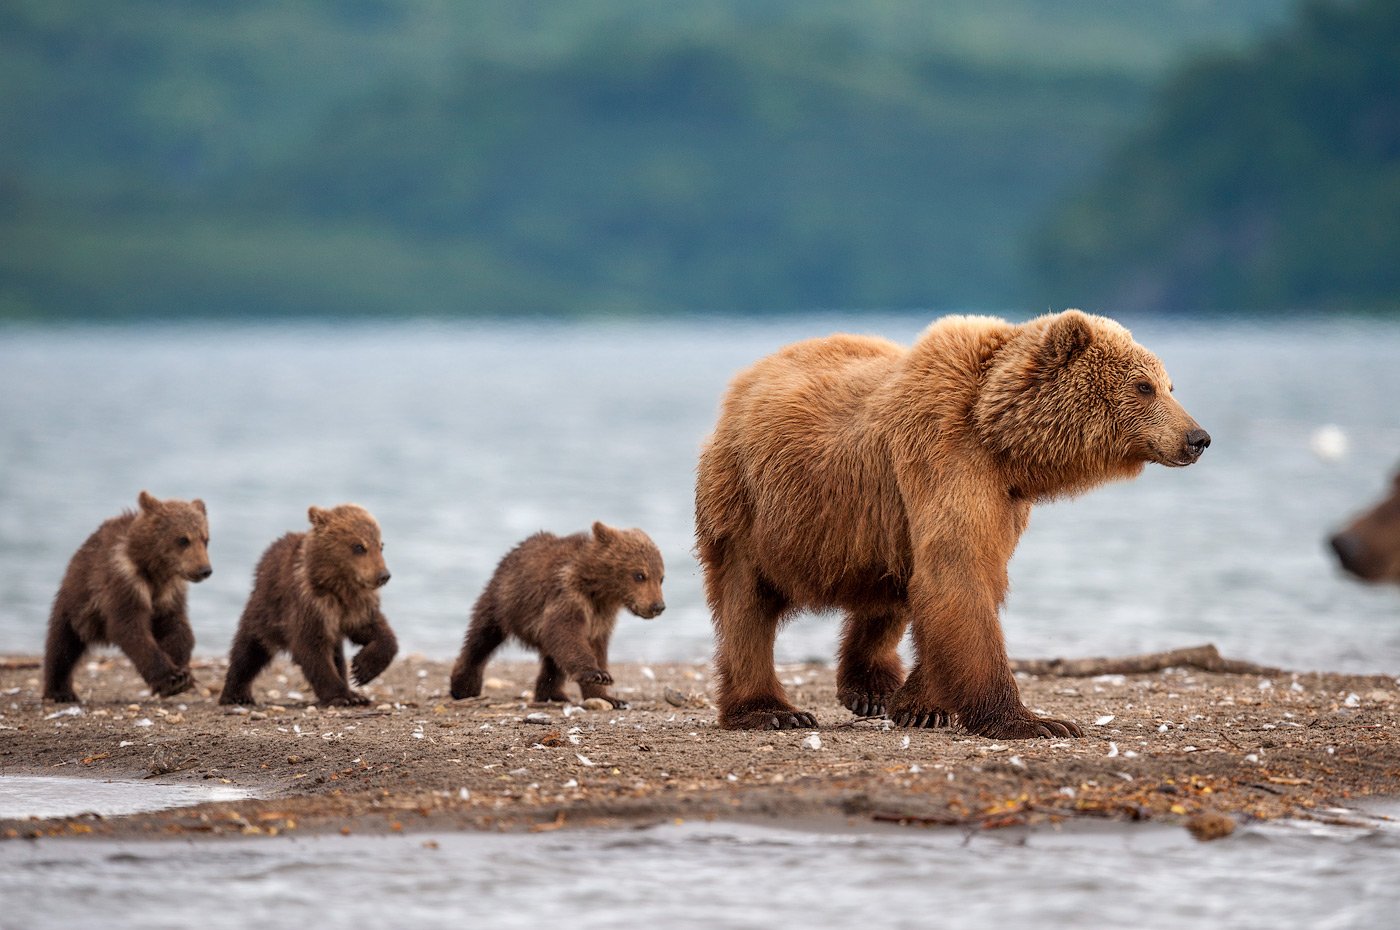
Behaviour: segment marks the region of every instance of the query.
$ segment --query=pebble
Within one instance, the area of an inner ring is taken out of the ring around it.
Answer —
[[[1186,824],[1188,831],[1199,841],[1208,841],[1223,838],[1233,833],[1236,825],[1234,820],[1229,816],[1215,812],[1203,812],[1190,818]]]
[[[551,719],[548,714],[541,712],[533,712],[528,714],[523,718],[523,722],[534,724],[547,724],[551,723]]]
[[[802,743],[802,748],[809,750],[820,750],[822,747],[822,742],[818,734],[812,733],[805,738]]]
[[[586,699],[582,704],[582,707],[591,711],[608,711],[613,709],[612,703],[602,698],[594,697]]]

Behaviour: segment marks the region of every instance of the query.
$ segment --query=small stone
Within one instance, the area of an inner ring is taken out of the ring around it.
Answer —
[[[811,733],[802,742],[802,748],[809,750],[820,750],[822,747],[822,741],[817,733]]]
[[[1372,690],[1366,694],[1366,701],[1377,703],[1388,703],[1393,700],[1393,696],[1391,692],[1383,690]]]
[[[551,719],[548,714],[541,712],[533,712],[528,714],[523,718],[523,722],[534,724],[551,724]]]
[[[688,699],[685,693],[673,688],[666,687],[664,691],[664,699],[669,704],[676,707],[684,707]]]
[[[1236,825],[1234,820],[1229,816],[1216,812],[1206,811],[1192,817],[1186,822],[1186,827],[1193,837],[1202,842],[1223,838],[1233,833]]]
[[[612,703],[603,698],[591,697],[582,702],[582,707],[591,711],[608,711],[613,709]]]

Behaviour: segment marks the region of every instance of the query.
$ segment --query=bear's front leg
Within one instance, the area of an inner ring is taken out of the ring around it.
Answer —
[[[319,636],[309,636],[290,643],[292,657],[313,689],[319,703],[331,706],[362,706],[370,703],[369,698],[351,689],[340,675],[334,660],[334,651],[339,645]]]
[[[887,611],[851,612],[844,623],[836,680],[838,701],[858,716],[881,716],[905,678],[903,665],[896,650],[907,625],[905,612],[896,609]]]
[[[351,670],[356,684],[363,686],[379,676],[389,665],[397,652],[397,642],[396,637],[384,616],[376,611],[373,622],[365,633],[352,632],[349,637],[352,642],[362,647],[351,662]]]
[[[615,709],[624,709],[629,707],[628,702],[609,693],[605,685],[592,683],[580,684],[581,694],[584,699],[596,698],[608,701]],[[593,638],[590,642],[590,647],[599,668],[607,672],[608,668],[608,648],[610,636],[604,635]]]
[[[154,695],[167,698],[191,689],[195,683],[189,669],[177,666],[158,645],[153,635],[151,614],[146,611],[131,611],[108,622],[112,641],[126,654],[143,678]]]

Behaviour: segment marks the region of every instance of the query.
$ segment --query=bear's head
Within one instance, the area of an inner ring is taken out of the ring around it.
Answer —
[[[1364,513],[1355,518],[1346,528],[1332,537],[1330,543],[1344,569],[1361,579],[1373,582],[1400,582],[1400,472],[1393,479],[1388,496]]]
[[[201,500],[159,500],[143,489],[138,498],[139,508],[129,527],[127,535],[127,555],[153,581],[176,579],[198,582],[210,577],[212,573],[208,551],[209,531],[205,503]]]
[[[1175,468],[1195,463],[1210,442],[1209,436],[1172,395],[1173,385],[1158,357],[1134,341],[1129,331],[1111,319],[1070,310],[1034,319],[1018,328],[990,359],[973,410],[973,421],[980,439],[1009,471],[1014,492],[1031,498],[1076,493],[1108,480],[1135,476],[1149,461]]]
[[[310,580],[317,588],[347,591],[371,591],[387,583],[391,576],[384,559],[380,528],[373,516],[364,508],[354,504],[343,504],[329,509],[312,506],[307,510],[311,528],[304,542],[305,559]]]
[[[649,536],[640,529],[618,529],[596,521],[593,525],[589,557],[589,581],[616,602],[620,603],[639,618],[651,619],[659,615],[665,608],[662,586],[664,578],[664,564],[660,552]]]

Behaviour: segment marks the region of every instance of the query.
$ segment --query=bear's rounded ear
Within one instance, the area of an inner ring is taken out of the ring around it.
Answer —
[[[1088,317],[1079,310],[1070,309],[1064,311],[1051,321],[1046,331],[1042,348],[1042,355],[1046,364],[1053,367],[1063,366],[1071,362],[1091,344],[1093,336],[1092,324]]]
[[[313,505],[308,508],[308,518],[311,524],[315,527],[323,527],[328,521],[330,516],[329,512]]]
[[[142,490],[139,494],[138,501],[140,508],[143,512],[152,512],[158,509],[160,505],[160,501],[149,494],[146,490]]]
[[[197,498],[191,501],[191,505],[201,513],[207,517],[207,511],[206,506],[203,500]]]
[[[615,540],[617,534],[615,530],[599,521],[595,521],[592,527],[592,531],[594,536],[597,541],[603,544],[608,544]]]

